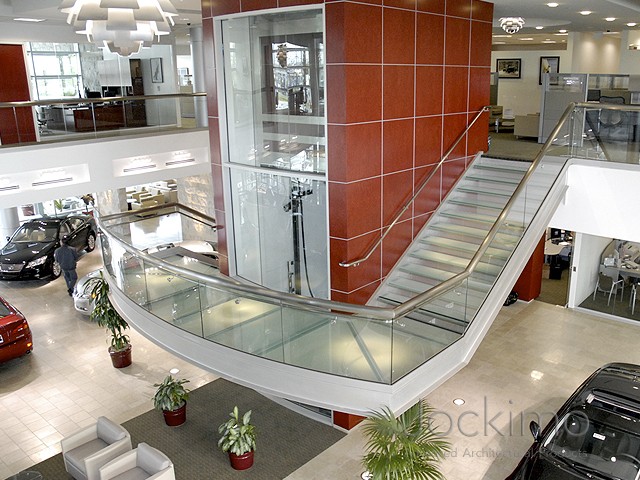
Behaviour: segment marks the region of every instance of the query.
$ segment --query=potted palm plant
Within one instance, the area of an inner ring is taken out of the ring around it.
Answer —
[[[131,346],[129,338],[125,333],[129,326],[125,319],[120,315],[110,302],[109,295],[109,285],[105,279],[102,270],[98,279],[91,292],[91,297],[93,300],[94,308],[90,315],[90,319],[96,322],[99,326],[104,327],[111,336],[110,346],[108,350],[114,367],[117,368],[124,368],[132,364],[131,353]]]
[[[371,413],[363,423],[363,432],[367,440],[365,447],[366,453],[362,460],[367,472],[362,474],[362,479],[381,480],[441,480],[445,478],[439,470],[439,463],[450,449],[450,445],[431,423],[432,409],[425,400],[422,400],[397,417],[388,407]]]
[[[252,466],[254,457],[256,433],[255,426],[250,423],[251,414],[251,410],[248,411],[240,418],[238,407],[235,406],[228,420],[219,426],[218,431],[223,436],[218,440],[218,445],[224,452],[228,452],[231,465],[235,470],[245,470]]]
[[[168,426],[177,426],[183,424],[186,420],[186,407],[189,394],[189,390],[184,387],[184,384],[189,382],[189,380],[183,379],[177,380],[170,375],[165,378],[163,382],[158,384],[153,384],[157,389],[153,399],[155,409],[163,411],[165,422]]]

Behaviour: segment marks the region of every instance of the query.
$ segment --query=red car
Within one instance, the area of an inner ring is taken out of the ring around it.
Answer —
[[[23,314],[0,297],[0,362],[16,358],[31,352],[33,348],[32,334],[26,319]]]

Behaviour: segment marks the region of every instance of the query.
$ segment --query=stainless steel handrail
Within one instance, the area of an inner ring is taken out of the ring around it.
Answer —
[[[179,93],[152,95],[122,96],[117,97],[91,98],[74,98],[58,99],[40,100],[26,101],[0,102],[0,108],[29,107],[33,106],[62,105],[69,104],[75,106],[82,104],[97,104],[112,103],[124,101],[152,100],[161,99],[195,97],[205,97],[208,95],[203,92],[196,92],[194,93]]]
[[[423,180],[414,194],[406,203],[396,216],[392,222],[385,230],[381,236],[367,251],[364,256],[352,261],[345,261],[338,263],[342,267],[349,267],[356,266],[369,259],[372,254],[375,250],[382,242],[387,235],[400,219],[404,213],[411,205],[420,194],[429,181],[430,181],[469,130],[485,111],[489,110],[490,106],[485,106],[480,110],[462,133],[457,138],[438,163],[431,171],[429,175]]]

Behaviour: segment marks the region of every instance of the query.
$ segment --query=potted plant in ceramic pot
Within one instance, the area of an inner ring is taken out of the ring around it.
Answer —
[[[367,471],[361,475],[364,480],[405,480],[409,479],[442,480],[444,476],[439,469],[439,463],[450,449],[450,445],[443,436],[432,424],[431,418],[433,410],[425,400],[421,400],[397,417],[393,413],[387,406],[380,411],[372,412],[363,423],[363,432],[368,441],[365,446],[366,454],[362,460]]]
[[[240,418],[238,407],[236,405],[230,415],[229,420],[219,426],[218,431],[223,436],[218,440],[218,445],[224,452],[228,452],[231,465],[235,470],[242,470],[250,468],[253,464],[256,434],[255,426],[250,423],[251,414],[251,410],[248,411]]]
[[[186,407],[189,394],[189,390],[184,387],[184,384],[189,382],[189,380],[183,379],[177,380],[170,375],[165,378],[163,382],[158,384],[153,384],[157,389],[153,399],[155,408],[163,411],[165,422],[168,426],[177,426],[183,424],[186,420]]]
[[[90,315],[90,319],[94,321],[100,326],[105,328],[111,335],[111,339],[109,351],[114,368],[124,368],[132,364],[131,353],[131,345],[128,336],[124,333],[129,326],[125,319],[120,315],[110,302],[109,295],[109,285],[105,279],[102,270],[98,279],[91,292],[91,296],[94,304],[94,308]]]

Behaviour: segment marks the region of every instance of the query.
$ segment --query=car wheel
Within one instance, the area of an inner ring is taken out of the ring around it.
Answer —
[[[61,274],[62,270],[58,262],[54,261],[53,260],[51,271],[51,278],[54,279],[58,278]]]
[[[86,252],[90,252],[94,250],[95,248],[96,241],[95,234],[91,233],[90,233],[87,238],[87,244],[86,249],[85,247]]]

